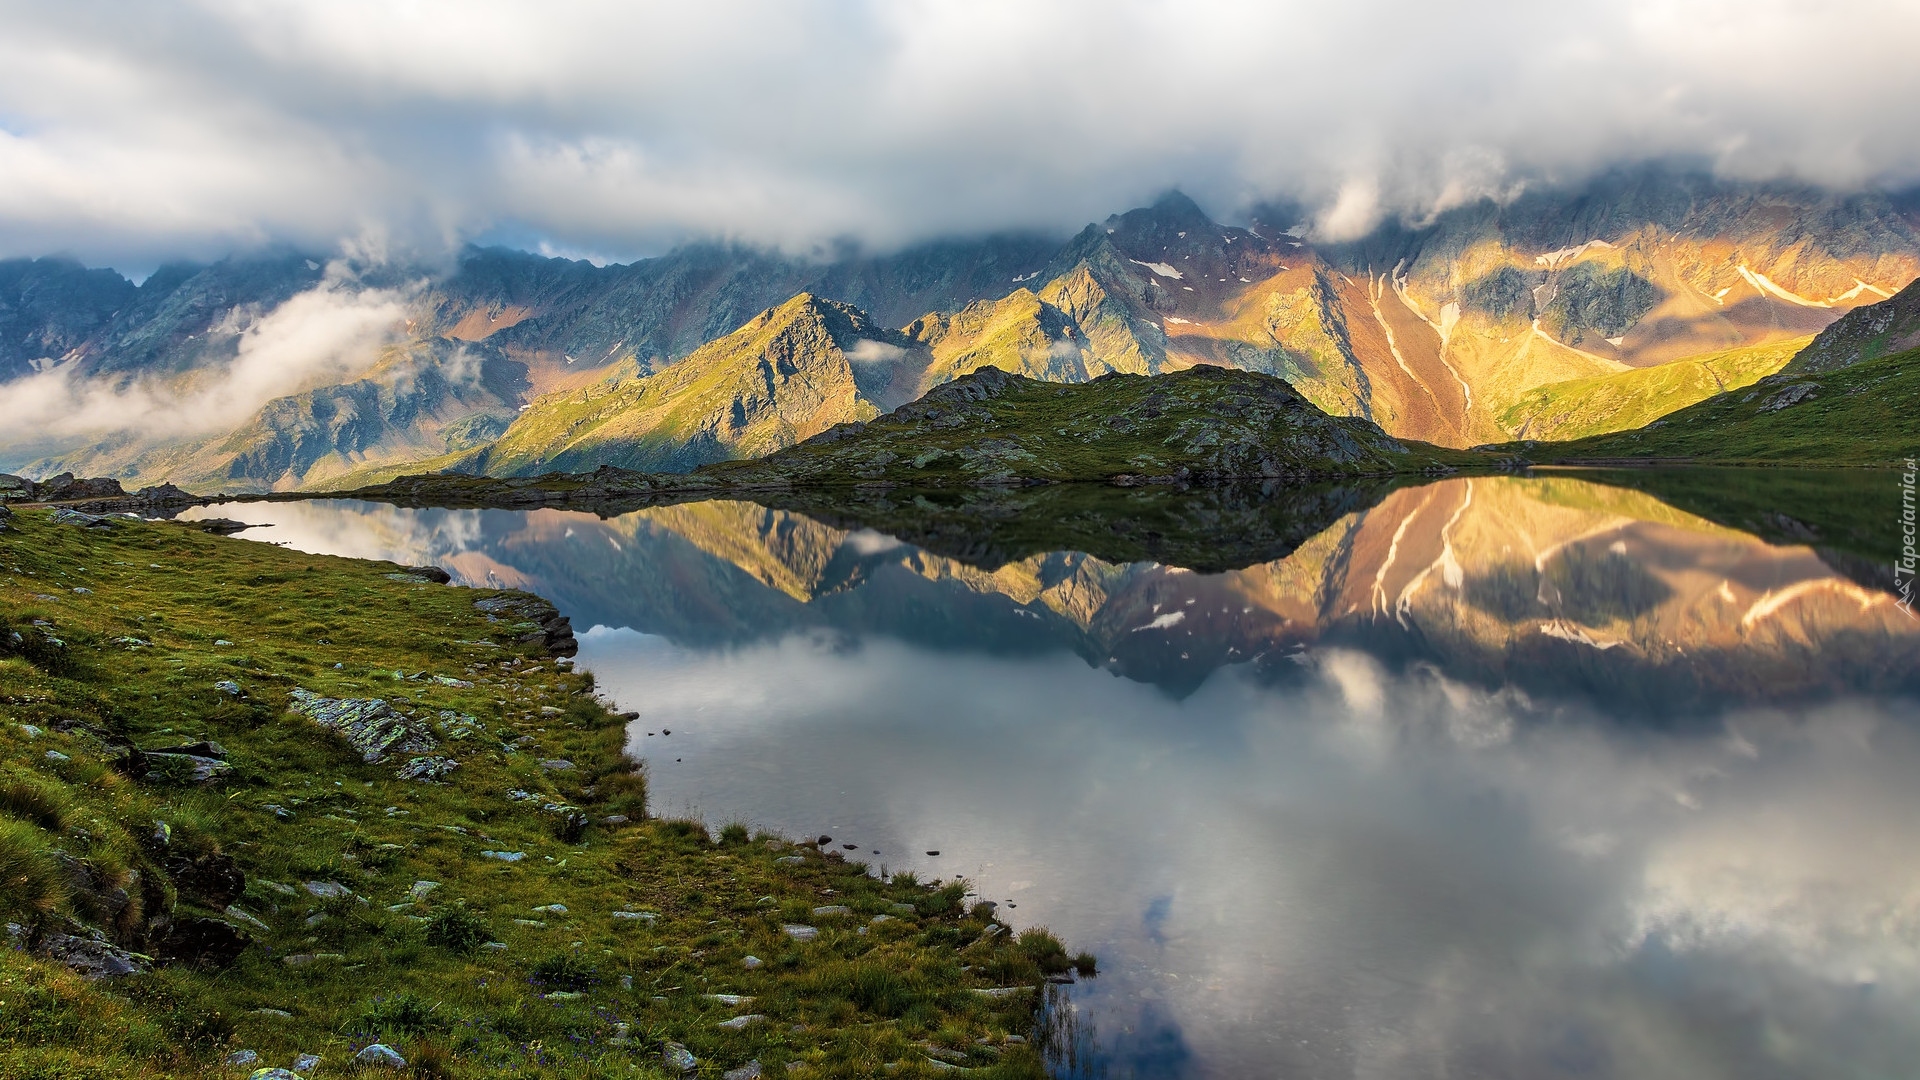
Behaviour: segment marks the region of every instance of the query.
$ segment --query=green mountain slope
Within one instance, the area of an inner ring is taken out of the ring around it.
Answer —
[[[1888,300],[1852,310],[1820,333],[1811,344],[1786,367],[1789,372],[1813,373],[1831,370],[1920,346],[1920,279],[1916,279]]]
[[[876,325],[856,308],[803,293],[652,375],[625,364],[595,386],[548,395],[533,402],[498,441],[469,457],[461,469],[500,475],[527,475],[558,470],[587,470],[604,464],[644,471],[682,471],[712,462],[772,453],[840,423],[870,418],[912,395],[927,358],[914,340]]]
[[[1367,420],[1327,415],[1281,379],[1206,365],[1156,376],[1110,374],[1083,384],[1049,384],[987,367],[936,388],[919,400],[872,421],[842,425],[761,461],[716,466],[702,472],[713,479],[743,484],[772,483],[814,486],[876,481],[932,485],[1008,484],[1031,481],[1212,482],[1248,478],[1296,478],[1412,472],[1475,460],[1469,455],[1398,442]]]
[[[1920,452],[1920,348],[1823,373],[1804,376],[1788,370],[1761,380],[1752,387],[1719,395],[1636,430],[1526,449],[1526,455],[1536,461],[1573,462],[1588,460],[1681,459],[1731,463],[1889,465]]]
[[[1527,392],[1501,415],[1501,422],[1515,438],[1562,441],[1638,428],[1660,417],[1718,394],[1741,388],[1778,371],[1814,338],[1802,337],[1768,344],[1727,350],[1692,359],[1678,360],[1654,367],[1630,369],[1606,375],[1549,384]]]

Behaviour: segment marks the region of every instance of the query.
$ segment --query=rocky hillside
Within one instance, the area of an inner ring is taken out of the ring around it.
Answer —
[[[1920,347],[1920,280],[1916,280],[1887,300],[1853,310],[1820,333],[1806,349],[1794,357],[1786,368],[1791,373],[1816,373],[1827,372],[1890,354]]]
[[[840,423],[869,419],[912,395],[927,359],[913,340],[875,324],[857,308],[803,294],[754,317],[737,330],[704,346],[683,360],[644,376],[629,362],[595,385],[547,395],[530,404],[499,440],[456,463],[460,470],[500,475],[528,475],[559,470],[585,471],[604,464],[643,471],[685,471],[706,463],[773,453]]]
[[[882,481],[927,486],[1083,481],[1123,483],[1215,483],[1238,479],[1379,475],[1445,468],[1469,456],[1397,441],[1364,419],[1328,415],[1279,378],[1215,367],[1199,366],[1153,377],[1111,373],[1084,384],[1046,383],[987,367],[937,387],[918,400],[870,421],[843,424],[763,460],[712,467],[704,475],[727,482],[823,485]]]

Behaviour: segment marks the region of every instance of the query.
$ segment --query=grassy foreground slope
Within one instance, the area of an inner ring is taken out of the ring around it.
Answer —
[[[1732,349],[1646,368],[1637,368],[1606,375],[1549,384],[1526,392],[1501,415],[1501,424],[1517,438],[1559,442],[1633,429],[1720,393],[1740,389],[1778,371],[1814,339],[1810,335],[1762,345]]]
[[[1006,935],[963,907],[964,886],[880,880],[837,855],[728,827],[716,843],[696,824],[645,819],[643,779],[623,756],[624,724],[548,651],[562,636],[537,597],[439,585],[390,564],[315,556],[158,523],[65,524],[41,510],[0,514],[0,712],[0,896],[10,947],[0,948],[0,1079],[246,1075],[226,1057],[251,1050],[263,1067],[318,1054],[323,1076],[352,1073],[355,1053],[377,1039],[398,1051],[418,1076],[680,1076],[665,1058],[681,1046],[714,1075],[757,1061],[778,1076],[932,1075],[931,1052],[1000,1076],[1043,1075],[1026,1033],[1042,975],[1070,962],[1043,930]],[[372,763],[339,733],[289,709],[299,689],[342,700],[384,699],[407,741]],[[120,972],[86,982],[71,967]]]
[[[1766,464],[1892,465],[1920,452],[1920,348],[1821,373],[1781,372],[1745,389],[1721,394],[1637,430],[1524,449],[1527,456],[1538,462],[1663,460]]]

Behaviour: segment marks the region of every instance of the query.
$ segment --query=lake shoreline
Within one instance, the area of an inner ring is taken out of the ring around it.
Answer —
[[[127,1076],[196,1074],[233,1054],[269,1066],[308,1052],[344,1064],[377,1040],[452,1077],[662,1062],[684,1051],[731,1070],[755,1062],[802,1077],[897,1065],[913,1076],[954,1054],[991,1076],[1045,1075],[1032,1043],[1035,991],[1074,963],[1044,930],[1014,934],[964,902],[966,885],[878,879],[825,845],[648,817],[643,774],[625,758],[626,720],[594,697],[592,675],[563,670],[572,635],[550,604],[529,595],[440,584],[420,568],[314,555],[121,517],[92,523],[23,508],[0,531],[7,588],[0,595],[0,751],[10,790],[5,821],[29,859],[77,853],[94,884],[8,916],[22,928],[4,973],[38,1007],[8,1014],[5,1076],[44,1067]],[[315,700],[357,710],[394,742],[364,756],[297,710],[327,716]],[[78,952],[131,970],[97,982],[73,974]],[[144,899],[101,922],[114,894]],[[20,799],[55,808],[27,822]]]

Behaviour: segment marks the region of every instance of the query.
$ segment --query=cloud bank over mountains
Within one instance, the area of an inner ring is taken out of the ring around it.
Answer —
[[[1019,2],[570,3],[170,0],[131,6],[81,0],[54,5],[12,0],[0,15],[0,256],[67,252],[129,268],[275,242],[333,246],[350,237],[431,253],[477,238],[625,259],[695,237],[728,237],[801,251],[846,240],[880,248],[939,235],[1022,228],[1064,231],[1177,185],[1223,215],[1268,199],[1299,199],[1323,236],[1351,235],[1392,214],[1418,216],[1479,196],[1646,159],[1685,158],[1738,178],[1790,177],[1843,188],[1920,180],[1920,75],[1907,54],[1920,35],[1920,8],[1903,0],[1690,0],[1287,3]]]

